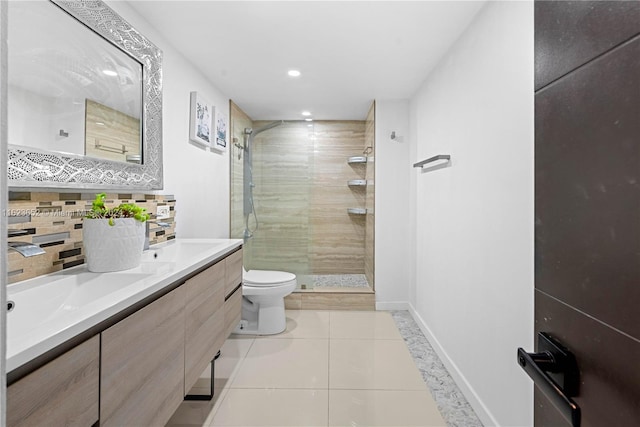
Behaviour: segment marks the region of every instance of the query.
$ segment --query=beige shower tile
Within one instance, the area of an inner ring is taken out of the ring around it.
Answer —
[[[331,339],[330,344],[330,368],[329,389],[422,390],[426,390],[426,386],[403,340],[375,340],[353,339]]]
[[[231,383],[231,388],[300,388],[313,389],[328,388],[328,351],[329,343],[328,339],[261,338],[255,340],[236,375]]]
[[[311,267],[314,274],[335,274],[337,265],[341,266],[339,270],[341,274],[360,274],[364,273],[363,268],[364,259],[362,255],[343,251],[339,254],[331,251],[329,247],[323,248],[315,248],[310,254]]]
[[[329,390],[329,426],[446,426],[435,402],[428,391],[393,391],[371,390]]]
[[[328,421],[328,390],[263,389],[259,390],[241,389],[231,389],[227,393],[216,412],[213,418],[212,426],[240,426],[244,427],[257,426],[326,426]]]
[[[300,310],[301,308],[301,295],[298,293],[293,293],[284,298],[285,305],[286,310]]]
[[[403,340],[394,321],[389,312],[381,311],[368,311],[366,312],[332,312],[330,316],[331,325],[330,332],[330,338],[335,339],[347,339],[351,338],[370,339],[390,339]]]
[[[375,294],[355,293],[346,294],[344,293],[337,293],[333,294],[321,292],[302,293],[302,310],[375,310]]]

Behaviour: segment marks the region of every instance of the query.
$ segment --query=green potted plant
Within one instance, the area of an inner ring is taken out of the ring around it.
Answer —
[[[105,206],[106,193],[99,193],[92,204],[91,210],[87,212],[83,222],[83,244],[88,270],[94,272],[107,272],[124,270],[134,268],[140,265],[145,237],[146,228],[145,223],[150,216],[145,209],[133,204],[125,203],[115,207],[109,208]]]

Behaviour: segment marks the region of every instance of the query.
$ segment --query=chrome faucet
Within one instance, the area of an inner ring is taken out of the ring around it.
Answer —
[[[41,247],[32,243],[24,242],[8,242],[8,250],[14,250],[20,254],[25,257],[30,257],[47,253],[41,248]],[[8,238],[20,236],[28,234],[28,232],[24,230],[8,230]]]
[[[146,224],[145,239],[143,250],[145,250],[149,249],[150,238],[149,237],[150,227],[150,223],[153,223],[160,227],[164,228],[168,228],[172,225],[170,223],[157,221],[158,220],[148,220],[144,223]]]
[[[14,250],[20,254],[25,257],[30,257],[47,253],[39,246],[31,243],[23,242],[8,242],[8,249]]]

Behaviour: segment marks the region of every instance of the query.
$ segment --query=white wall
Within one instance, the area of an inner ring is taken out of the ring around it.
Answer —
[[[376,100],[375,130],[376,140],[375,167],[375,273],[376,309],[408,309],[411,259],[411,248],[409,244],[411,233],[410,212],[410,180],[412,171],[410,160],[409,127],[409,100]],[[393,141],[390,136],[394,130],[397,138]]]
[[[533,6],[531,2],[490,2],[479,13],[466,31],[431,73],[410,102],[412,161],[417,161],[439,154],[451,154],[452,167],[423,173],[416,170],[412,176],[415,202],[415,237],[414,282],[409,291],[415,314],[445,363],[485,425],[521,426],[532,424],[532,383],[516,363],[516,347],[533,348],[534,171]]]
[[[150,25],[134,10],[124,2],[111,0],[106,3],[163,51],[163,130],[164,190],[158,193],[175,195],[176,199],[177,233],[179,237],[224,238],[229,237],[229,165],[228,152],[221,154],[206,151],[189,142],[189,123],[190,91],[197,91],[216,106],[228,113],[229,98],[209,82],[207,78],[170,45],[158,31]]]
[[[8,130],[8,140],[10,144],[28,146],[57,151],[71,151],[52,148],[53,135],[50,134],[51,128],[51,111],[53,107],[53,98],[43,96],[16,86],[10,85],[7,90],[8,96],[11,100],[11,109],[8,113],[8,121],[13,124]]]
[[[0,2],[0,208],[5,209],[8,198],[7,187],[7,82],[7,2]],[[3,243],[0,248],[0,308],[0,362],[0,426],[4,426],[6,422],[6,312],[6,296],[7,270],[7,246]],[[0,218],[0,235],[6,236],[7,230],[7,216],[3,214]]]

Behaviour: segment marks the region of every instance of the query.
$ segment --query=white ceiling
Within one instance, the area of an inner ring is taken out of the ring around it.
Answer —
[[[256,120],[301,119],[301,110],[312,111],[314,119],[363,119],[373,99],[402,99],[411,97],[433,67],[471,21],[484,3],[480,1],[130,1],[131,5],[157,29],[217,87]],[[287,69],[299,69],[303,76],[293,79],[287,76]]]

